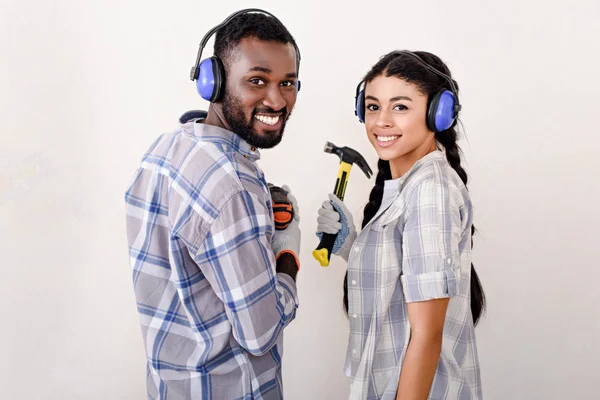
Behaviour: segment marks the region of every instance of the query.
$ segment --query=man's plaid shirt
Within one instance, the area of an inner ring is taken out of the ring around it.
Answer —
[[[294,319],[298,305],[296,285],[291,276],[276,273],[271,241],[274,227],[270,195],[262,172],[257,165],[259,152],[232,132],[193,120],[183,123],[176,131],[160,136],[145,154],[126,194],[126,225],[134,287],[147,357],[147,386],[149,399],[173,400],[186,399],[280,399],[282,395],[281,365],[283,329]]]

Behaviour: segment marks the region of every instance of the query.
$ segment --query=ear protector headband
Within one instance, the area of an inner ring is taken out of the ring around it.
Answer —
[[[449,83],[451,90],[442,89],[429,99],[427,107],[426,122],[428,128],[433,132],[439,132],[449,129],[455,121],[461,108],[462,108],[458,101],[457,94],[458,92],[455,86],[452,78],[428,64],[419,56],[409,51],[397,51],[396,54],[405,54],[414,58],[430,71],[444,78]],[[364,81],[361,81],[356,88],[355,105],[355,114],[361,123],[364,123],[365,119]]]
[[[219,100],[224,90],[225,72],[222,62],[216,55],[201,61],[202,52],[208,41],[213,34],[226,25],[234,18],[239,15],[247,13],[256,12],[262,13],[272,17],[280,22],[274,15],[266,11],[254,8],[240,10],[227,17],[224,21],[207,32],[201,41],[198,52],[195,65],[191,68],[190,76],[191,80],[196,82],[196,87],[198,92],[202,98],[211,102],[215,102]],[[296,64],[297,72],[299,75],[300,57],[300,53],[298,47],[294,44],[296,55]],[[300,82],[298,78],[296,81],[296,90],[300,91]]]

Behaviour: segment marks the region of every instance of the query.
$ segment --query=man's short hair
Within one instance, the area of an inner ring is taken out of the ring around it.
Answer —
[[[250,37],[254,37],[263,41],[273,41],[285,44],[291,43],[295,47],[296,43],[293,37],[284,25],[275,18],[261,13],[246,13],[234,17],[227,25],[223,27],[216,33],[214,45],[214,53],[223,63],[225,68],[227,69],[241,40]]]

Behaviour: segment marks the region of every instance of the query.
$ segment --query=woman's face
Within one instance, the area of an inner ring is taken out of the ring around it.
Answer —
[[[365,125],[369,140],[374,147],[379,157],[384,160],[389,160],[393,178],[397,178],[406,172],[419,159],[436,148],[434,133],[429,130],[426,124],[427,96],[419,91],[416,85],[395,77],[388,77],[380,75],[367,84],[365,88]]]

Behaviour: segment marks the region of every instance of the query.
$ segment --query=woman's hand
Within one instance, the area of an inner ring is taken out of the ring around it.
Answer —
[[[346,261],[348,261],[351,246],[357,236],[357,234],[352,215],[342,201],[334,194],[329,194],[329,201],[324,201],[321,208],[318,210],[317,229],[317,235],[320,239],[323,233],[333,234],[337,234],[332,251],[332,253],[340,256]]]

